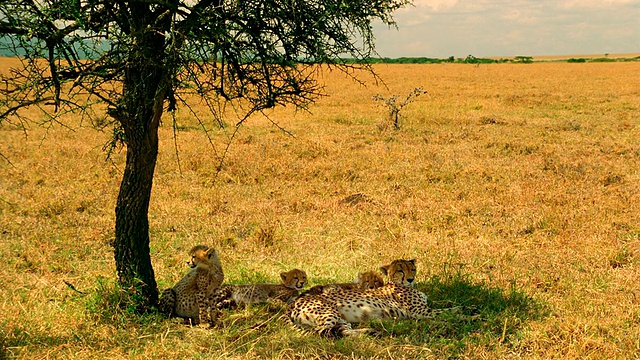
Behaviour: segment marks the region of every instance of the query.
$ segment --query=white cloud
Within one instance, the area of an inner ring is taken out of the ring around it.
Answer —
[[[571,9],[607,8],[613,6],[617,6],[633,4],[640,4],[640,1],[636,0],[566,0],[558,2],[558,5],[560,8]]]
[[[505,9],[500,17],[505,20],[518,23],[525,24],[534,24],[539,22],[539,15],[529,9],[509,8],[510,9]]]
[[[453,8],[458,4],[458,0],[414,0],[414,4],[416,8],[428,8],[433,11],[437,12],[447,10]]]
[[[447,57],[453,54],[457,57],[472,54],[476,56],[541,55],[566,54],[614,53],[629,53],[640,52],[640,0],[414,0],[414,6],[398,12],[395,17],[400,30],[376,30],[380,55],[392,57],[409,56]]]

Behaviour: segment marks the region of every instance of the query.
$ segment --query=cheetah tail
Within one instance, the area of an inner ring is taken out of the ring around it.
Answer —
[[[161,295],[158,302],[158,308],[161,313],[165,314],[170,317],[174,314],[176,302],[176,293],[173,288],[169,288],[164,290]]]

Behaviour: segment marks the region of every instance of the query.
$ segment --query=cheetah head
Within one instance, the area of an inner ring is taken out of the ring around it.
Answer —
[[[207,247],[206,245],[198,245],[193,247],[190,251],[191,259],[187,263],[191,268],[195,268],[199,265],[208,265],[214,262],[219,262],[217,249]]]
[[[416,259],[406,260],[399,259],[392,261],[390,265],[382,266],[380,269],[382,273],[388,277],[388,282],[391,283],[407,286],[413,286],[417,270],[416,269]]]
[[[360,284],[359,286],[361,290],[374,289],[380,287],[384,285],[384,281],[382,277],[378,272],[372,271],[364,272],[359,274],[355,282]]]
[[[294,269],[288,272],[284,272],[280,274],[282,280],[282,284],[284,284],[287,288],[299,290],[303,288],[306,281],[307,277],[306,273],[302,270]]]

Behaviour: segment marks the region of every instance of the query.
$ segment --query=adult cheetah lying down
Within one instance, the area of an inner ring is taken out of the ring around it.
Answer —
[[[361,291],[369,289],[373,289],[384,285],[384,280],[380,274],[374,271],[367,271],[359,274],[353,283],[337,283],[333,284],[317,285],[304,292],[301,296],[316,295],[325,292],[329,292],[338,289]]]
[[[211,306],[208,300],[213,291],[219,287],[223,281],[224,277],[217,250],[204,245],[197,245],[190,250],[191,260],[187,263],[191,268],[190,272],[181,279],[173,288],[164,290],[158,304],[160,311],[170,316],[180,317],[193,324],[198,324],[208,316],[211,322],[215,321],[213,314],[208,312]]]
[[[288,310],[288,319],[300,328],[307,330],[311,329],[323,335],[349,336],[369,332],[371,329],[353,329],[350,323],[357,323],[372,319],[392,318],[397,320],[404,319],[421,319],[429,317],[432,313],[428,306],[427,297],[424,293],[409,287],[415,282],[416,271],[415,259],[408,260],[397,259],[379,269],[389,278],[386,286],[378,273],[373,272],[363,273],[368,275],[359,279],[367,278],[370,286],[358,288],[341,287],[333,285],[326,285],[319,291],[312,292],[313,288],[303,294],[308,294],[295,300]]]
[[[357,323],[372,319],[381,319],[390,318],[399,320],[404,319],[421,319],[428,318],[431,314],[425,294],[412,288],[395,284],[387,284],[387,285],[369,290],[359,291],[339,289],[314,295],[302,296],[296,299],[288,309],[287,318],[296,326],[303,330],[312,330],[324,336],[350,336],[370,332],[372,329],[353,329],[350,323]]]
[[[307,274],[302,270],[294,269],[288,272],[284,272],[280,274],[282,281],[280,284],[253,284],[231,285],[224,285],[214,292],[210,298],[210,302],[216,309],[225,308],[233,308],[237,306],[245,306],[249,304],[255,304],[276,301],[286,302],[298,296],[299,292],[304,286],[307,279]]]

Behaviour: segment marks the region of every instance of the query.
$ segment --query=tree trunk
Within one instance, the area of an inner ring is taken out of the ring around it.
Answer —
[[[136,112],[121,119],[124,129],[127,148],[126,165],[116,206],[116,226],[114,246],[115,260],[120,284],[140,296],[138,300],[142,310],[157,303],[158,292],[150,257],[148,213],[154,173],[158,151],[158,129],[163,111],[164,87],[160,76],[140,76],[148,81],[145,85],[160,90],[152,93],[157,97],[149,99],[132,91],[126,97],[139,104]],[[130,103],[128,108],[133,108]]]
[[[138,28],[131,34],[137,39],[130,50],[125,72],[122,92],[123,96],[119,106],[111,109],[111,114],[121,123],[124,133],[127,150],[126,165],[116,205],[116,223],[114,247],[115,262],[120,284],[131,292],[142,311],[157,303],[158,291],[151,262],[148,213],[154,173],[158,152],[158,132],[165,96],[170,86],[168,75],[171,71],[165,67],[164,38],[161,32],[141,24],[154,23],[146,17],[150,16],[150,10],[142,3],[136,7],[132,7]]]
[[[116,205],[116,229],[114,246],[115,260],[119,281],[122,286],[141,296],[142,303],[138,304],[144,307],[157,303],[158,293],[150,256],[148,212],[154,172],[158,150],[157,127],[150,131],[156,134],[139,134],[148,141],[132,141],[127,138],[127,150],[126,165]]]

